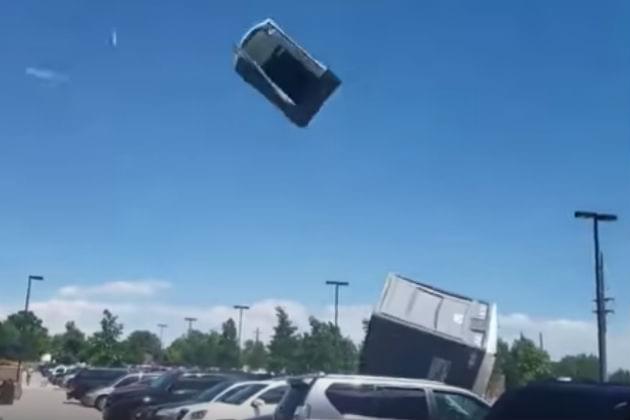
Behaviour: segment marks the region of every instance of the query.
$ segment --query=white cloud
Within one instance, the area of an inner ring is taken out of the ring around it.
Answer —
[[[139,328],[157,331],[157,323],[165,323],[169,325],[165,332],[165,341],[169,342],[185,333],[187,327],[184,317],[190,316],[198,319],[194,328],[204,331],[220,329],[222,323],[230,317],[238,322],[238,312],[229,305],[178,305],[157,302],[158,293],[170,287],[170,283],[155,280],[109,282],[93,286],[67,286],[60,289],[55,296],[47,300],[33,301],[31,307],[53,334],[62,331],[67,321],[74,320],[81,329],[88,333],[98,330],[103,309],[110,309],[125,326],[126,333]],[[521,334],[537,342],[539,333],[543,334],[545,348],[555,361],[566,354],[587,353],[597,353],[596,328],[594,320],[570,319],[566,318],[544,319],[521,313],[499,315],[499,336],[510,342]],[[243,340],[253,338],[257,328],[263,341],[268,341],[272,334],[276,322],[275,311],[276,306],[282,306],[301,332],[309,329],[308,319],[311,315],[322,320],[333,320],[335,309],[331,306],[312,306],[296,301],[269,298],[250,303],[250,310],[244,312],[243,327]],[[343,333],[359,343],[363,337],[362,320],[370,316],[372,305],[340,305],[339,323]],[[630,368],[630,361],[626,356],[630,351],[630,329],[611,329],[608,336],[609,365],[611,370],[621,367]],[[16,305],[0,305],[0,316],[4,316],[21,308],[17,301]]]
[[[63,298],[73,298],[97,296],[97,297],[110,296],[116,296],[129,298],[136,297],[150,297],[155,295],[159,292],[171,287],[170,283],[164,281],[154,280],[139,280],[137,281],[114,281],[92,286],[78,286],[74,285],[62,287],[58,292],[58,295]]]
[[[69,77],[62,73],[55,71],[51,69],[34,67],[28,67],[24,70],[26,75],[49,83],[55,85],[64,83],[69,82]]]
[[[137,287],[139,282],[114,282],[90,287],[65,286],[51,299],[31,302],[31,308],[42,320],[51,333],[63,332],[66,321],[72,320],[85,332],[89,334],[99,329],[103,310],[108,308],[125,326],[125,333],[137,329],[145,329],[157,331],[157,323],[166,323],[168,327],[164,334],[165,341],[169,342],[185,333],[187,325],[183,317],[192,317],[197,318],[194,328],[204,331],[220,330],[222,323],[231,317],[238,323],[238,312],[230,306],[222,305],[205,306],[187,305],[175,305],[138,299],[154,293],[162,287],[167,287],[168,283],[151,284],[153,289]],[[276,321],[276,307],[283,307],[299,331],[307,331],[309,327],[309,317],[314,316],[319,319],[333,321],[334,311],[332,306],[311,307],[292,300],[264,299],[250,304],[250,309],[244,312],[243,321],[243,340],[254,338],[258,328],[261,340],[267,341],[271,338]],[[342,332],[358,343],[363,339],[362,320],[369,317],[371,310],[370,305],[346,305],[340,306],[339,322]],[[0,317],[20,309],[19,304],[0,307]],[[127,287],[129,283],[133,283],[135,287]],[[121,287],[119,283],[125,283],[125,287]],[[109,293],[109,300],[105,292]]]

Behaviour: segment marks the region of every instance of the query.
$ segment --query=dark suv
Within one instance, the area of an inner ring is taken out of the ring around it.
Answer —
[[[101,368],[85,368],[76,373],[76,374],[68,383],[67,399],[79,399],[80,400],[86,393],[95,388],[107,385],[117,379],[127,374],[129,372],[125,369]]]
[[[543,383],[532,384],[522,388],[507,392],[500,397],[491,409],[485,420],[630,420],[630,386],[604,384],[551,381]]]
[[[134,412],[144,406],[189,400],[202,391],[226,380],[226,376],[220,374],[197,377],[191,377],[180,371],[164,373],[145,386],[132,386],[115,390],[108,396],[103,416],[103,420],[129,420]]]

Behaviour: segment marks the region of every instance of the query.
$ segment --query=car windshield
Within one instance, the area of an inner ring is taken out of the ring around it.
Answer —
[[[247,385],[237,391],[237,392],[222,396],[215,401],[228,404],[239,405],[243,403],[258,392],[268,386],[264,384],[250,384],[252,385]]]
[[[162,389],[172,382],[173,378],[178,375],[167,373],[161,375],[150,380],[149,385],[151,388],[158,389]]]
[[[228,381],[224,381],[226,382],[221,382],[205,390],[199,394],[196,398],[197,401],[202,402],[208,402],[212,400],[220,394],[225,390],[233,384]]]

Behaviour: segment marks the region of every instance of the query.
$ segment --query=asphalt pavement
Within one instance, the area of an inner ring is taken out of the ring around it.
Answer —
[[[24,388],[23,397],[10,406],[0,405],[0,420],[101,420],[101,413],[94,409],[81,406],[79,402],[75,401],[66,401],[65,391],[59,388],[43,382],[40,376],[33,375],[33,379],[30,386]]]

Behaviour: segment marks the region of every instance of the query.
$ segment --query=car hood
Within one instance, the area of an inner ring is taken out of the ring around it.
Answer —
[[[229,404],[218,402],[207,402],[203,403],[197,403],[189,405],[183,406],[180,408],[186,409],[188,413],[200,410],[208,410],[208,416],[212,418],[223,418],[223,416],[229,416],[236,412],[238,412],[241,405],[237,405]]]

